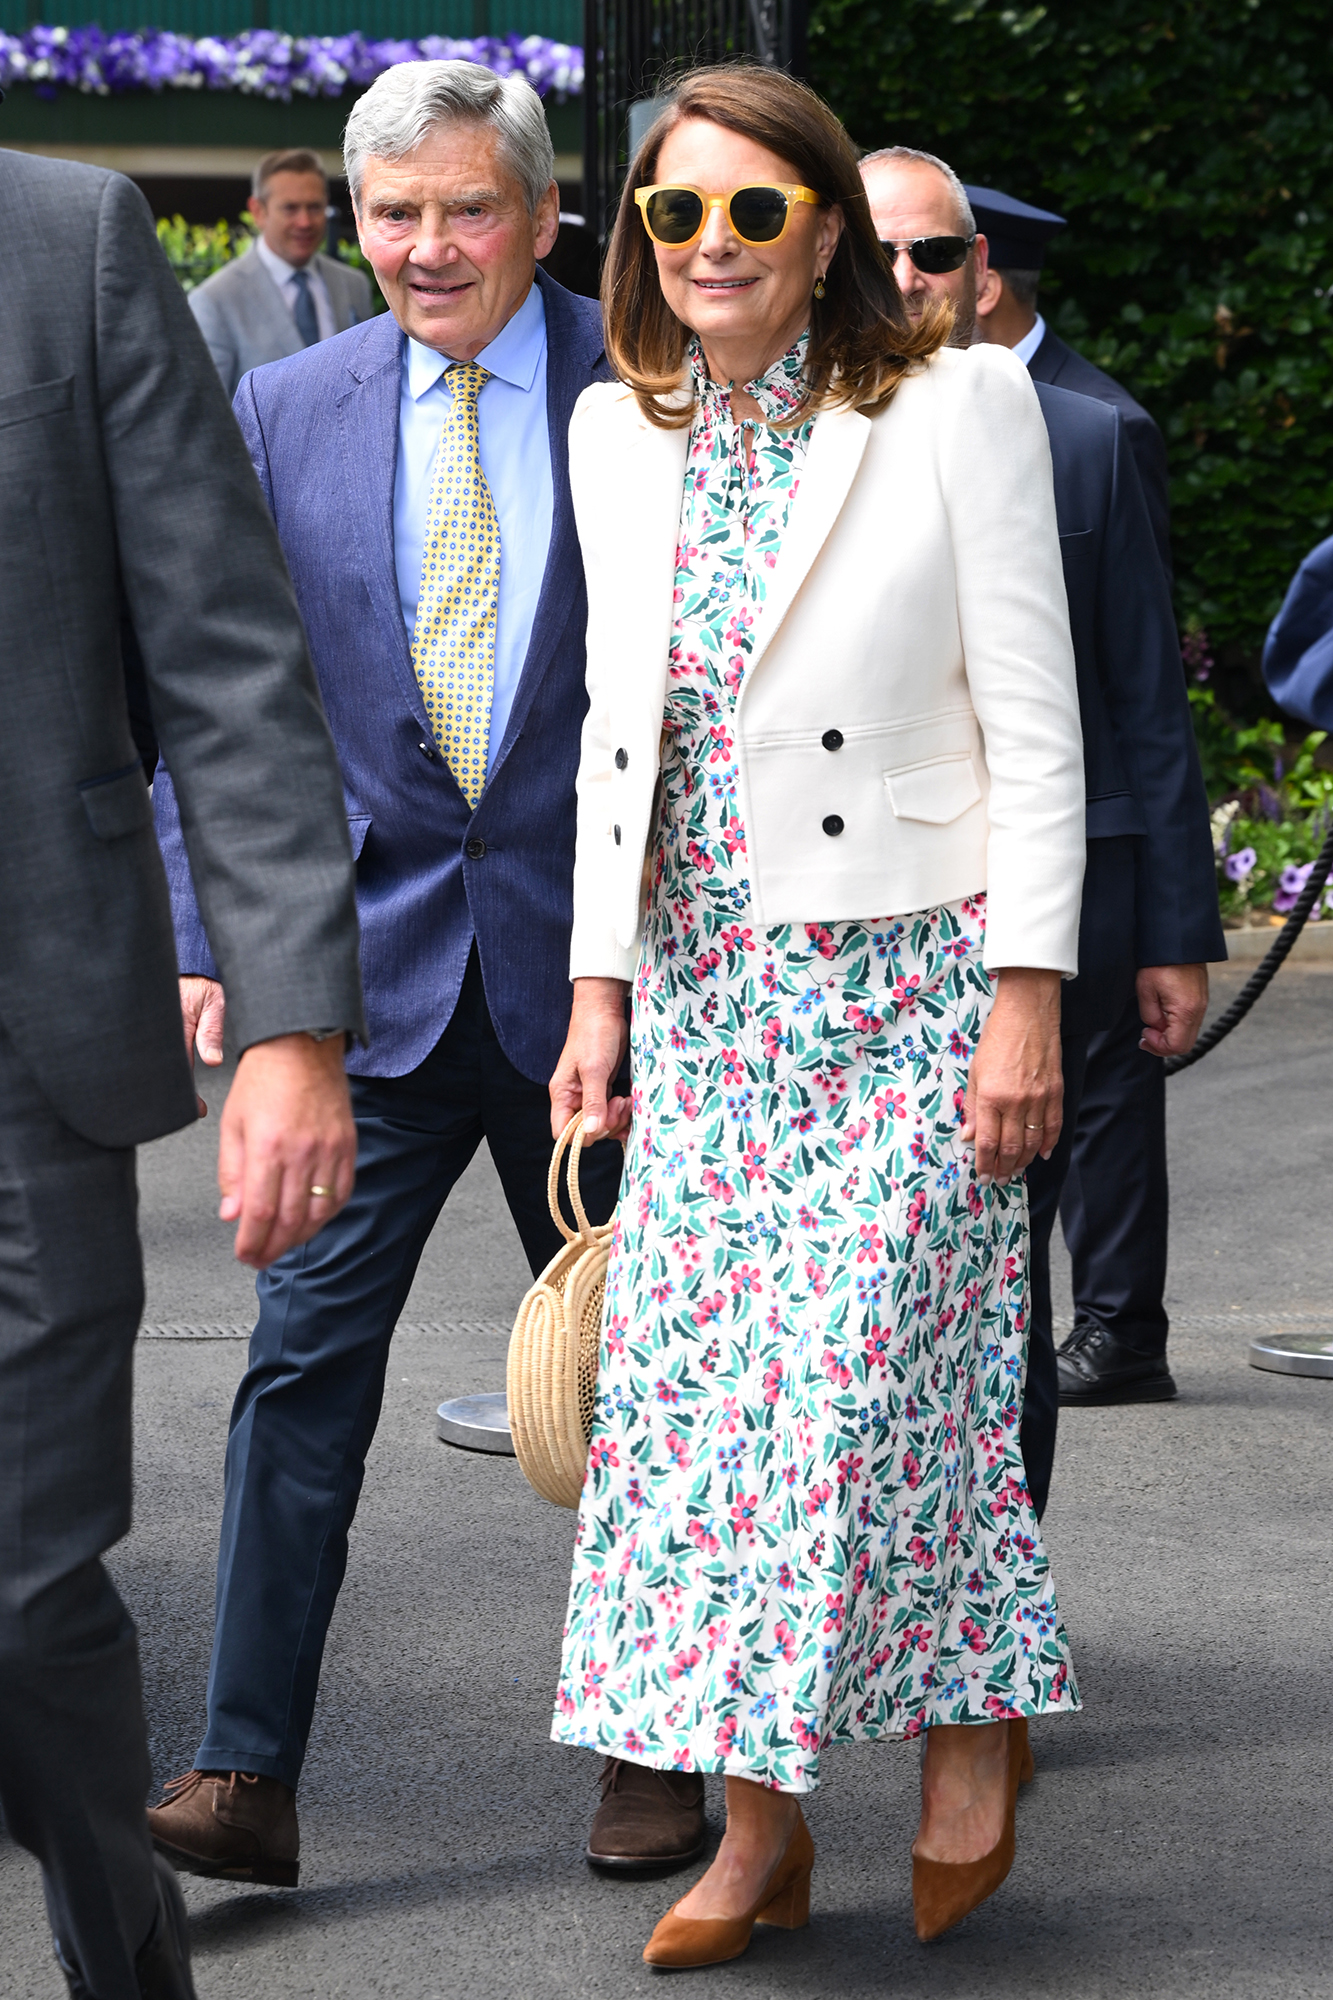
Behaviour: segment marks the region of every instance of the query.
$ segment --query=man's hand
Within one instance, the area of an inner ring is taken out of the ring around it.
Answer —
[[[350,1195],[354,1183],[357,1140],[344,1065],[344,1037],[317,1043],[307,1034],[291,1034],[253,1045],[243,1054],[222,1115],[218,1167],[222,1220],[239,1222],[234,1252],[239,1260],[261,1270],[291,1248],[308,1240],[339,1211]]]
[[[196,1052],[205,1064],[216,1067],[223,1061],[223,1038],[225,1019],[225,994],[220,983],[204,976],[187,976],[179,979],[180,999],[187,1052],[192,1069]],[[207,1104],[197,1095],[198,1113],[201,1119],[207,1115]]]
[[[998,973],[996,998],[974,1054],[969,1074],[962,1139],[975,1143],[977,1179],[1008,1181],[1024,1171],[1038,1152],[1048,1159],[1058,1140],[1062,1123],[1063,1082],[1060,1034],[1061,1005],[1059,973],[1037,969],[1005,968]]]
[[[570,1024],[565,1047],[550,1083],[553,1136],[557,1139],[577,1110],[584,1110],[584,1132],[589,1141],[606,1137],[624,1139],[630,1127],[631,1099],[606,1097],[609,1085],[620,1069],[629,1037],[624,1012],[625,982],[608,978],[575,978]]]
[[[1145,1052],[1161,1057],[1187,1054],[1193,1046],[1203,1023],[1209,996],[1208,970],[1206,964],[1182,964],[1140,968],[1136,978],[1136,992],[1144,1032],[1139,1045]]]

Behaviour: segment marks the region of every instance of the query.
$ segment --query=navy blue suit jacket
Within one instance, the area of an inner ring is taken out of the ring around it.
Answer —
[[[1124,421],[1114,405],[1037,382],[1036,387],[1051,443],[1057,516],[1073,640],[1084,743],[1088,838],[1138,835],[1135,956],[1138,966],[1225,960],[1208,810],[1189,710],[1172,605]],[[1096,925],[1100,913],[1085,902],[1081,922]]]
[[[1170,584],[1173,575],[1170,539],[1170,511],[1168,463],[1164,439],[1155,421],[1121,384],[1093,364],[1048,328],[1028,367],[1033,380],[1105,403],[1119,410],[1140,479],[1160,559]]]
[[[1333,729],[1333,537],[1319,543],[1301,563],[1268,634],[1263,655],[1263,675],[1272,695],[1284,710],[1313,727],[1325,730]]]
[[[287,557],[341,767],[357,871],[357,899],[369,1042],[348,1056],[351,1073],[382,1077],[406,1074],[427,1056],[451,1020],[475,935],[489,1008],[505,1055],[529,1078],[545,1084],[556,1065],[568,1025],[576,776],[584,714],[586,591],[568,484],[567,434],[574,403],[586,385],[606,374],[599,307],[564,290],[539,270],[548,330],[547,405],[554,494],[552,535],[530,646],[496,764],[474,813],[434,745],[412,663],[394,565],[393,508],[403,335],[389,313],[244,377],[234,406]],[[191,884],[174,789],[160,767],[153,791],[157,828],[168,870],[181,973],[216,974]]]

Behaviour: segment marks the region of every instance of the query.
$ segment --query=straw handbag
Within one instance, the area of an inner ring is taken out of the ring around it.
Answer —
[[[515,1452],[524,1475],[542,1498],[571,1509],[578,1508],[586,1468],[595,1402],[604,1296],[613,1223],[590,1226],[578,1192],[578,1164],[583,1140],[581,1111],[571,1119],[556,1144],[547,1181],[550,1213],[566,1242],[526,1294],[519,1308],[510,1342],[507,1370],[508,1415]],[[579,1228],[571,1230],[563,1218],[558,1197],[560,1169],[568,1152],[567,1193]]]

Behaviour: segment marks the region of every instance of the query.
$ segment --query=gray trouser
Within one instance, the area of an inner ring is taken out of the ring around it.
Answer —
[[[99,1558],[130,1526],[132,1357],[143,1294],[133,1150],[99,1149],[57,1120],[0,1026],[0,1802],[11,1835],[41,1861],[50,1920],[65,1957],[78,1967],[96,2000],[139,2000],[133,1962],[156,1920],[157,1893],[144,1807],[150,1774],[134,1626]]]

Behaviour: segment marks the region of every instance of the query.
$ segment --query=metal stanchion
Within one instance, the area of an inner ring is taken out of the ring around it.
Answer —
[[[1322,1333],[1301,1334],[1277,1332],[1252,1340],[1249,1349],[1250,1365],[1260,1369],[1292,1375],[1319,1377],[1333,1377],[1333,1337],[1326,1331]]]
[[[515,1456],[509,1424],[506,1395],[503,1391],[461,1397],[445,1401],[437,1409],[437,1436],[441,1441],[464,1449]]]

